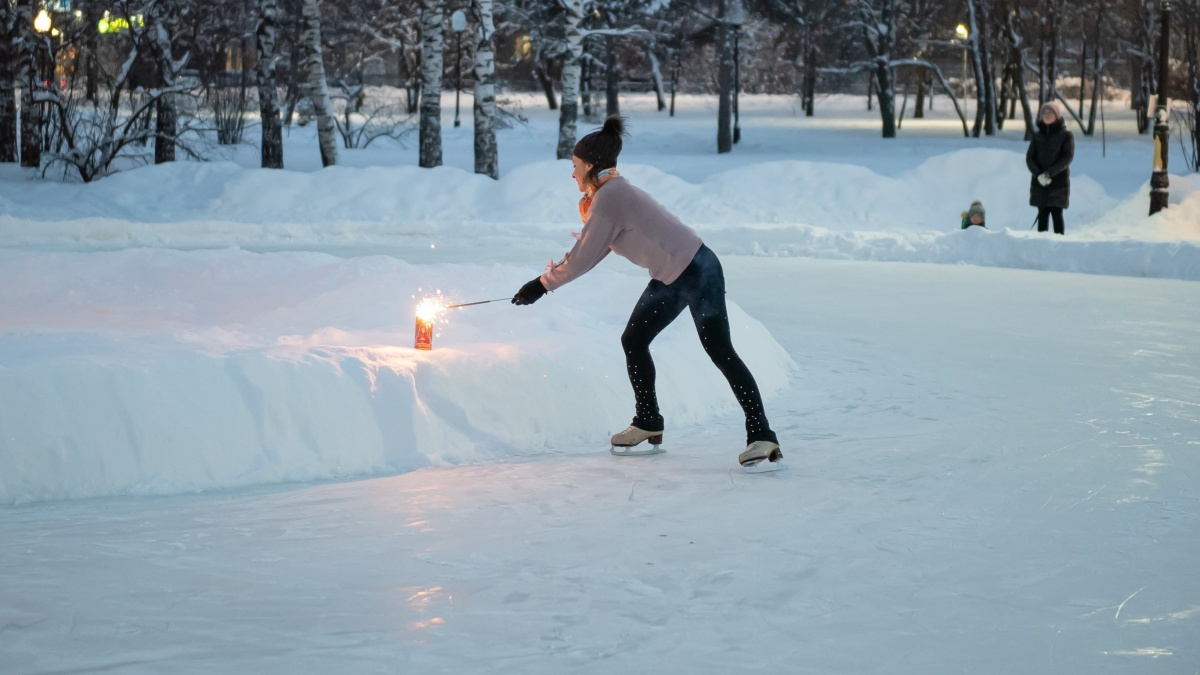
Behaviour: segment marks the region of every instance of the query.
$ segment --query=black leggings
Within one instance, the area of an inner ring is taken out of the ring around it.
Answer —
[[[733,348],[725,299],[725,287],[722,268],[716,255],[703,244],[689,265],[677,280],[669,285],[656,280],[650,281],[632,312],[622,338],[629,378],[634,391],[636,406],[634,426],[649,431],[661,431],[664,425],[657,402],[655,386],[656,371],[650,352],[650,342],[688,307],[703,347],[710,358],[728,381],[746,417],[747,444],[765,439],[778,444],[777,436],[770,428],[755,379]]]
[[[1062,235],[1064,231],[1063,209],[1060,207],[1038,207],[1037,220],[1037,228],[1039,232],[1046,232],[1048,229],[1048,222],[1051,216],[1053,219],[1054,233]]]

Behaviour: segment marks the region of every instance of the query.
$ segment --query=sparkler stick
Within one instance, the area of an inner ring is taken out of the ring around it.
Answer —
[[[506,300],[510,300],[512,299],[507,297],[503,298],[473,302],[456,304],[443,307],[443,309],[449,309],[458,308]]]

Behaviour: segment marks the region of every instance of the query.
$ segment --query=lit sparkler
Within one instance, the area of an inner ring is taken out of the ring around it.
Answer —
[[[432,343],[434,322],[438,315],[447,310],[502,301],[511,298],[503,298],[450,305],[443,305],[440,301],[440,292],[438,297],[425,297],[418,304],[416,310],[415,339],[414,347],[419,350],[432,350]]]
[[[419,303],[416,310],[415,339],[414,347],[419,350],[432,350],[432,343],[434,322],[437,316],[445,308],[437,299],[426,297]]]

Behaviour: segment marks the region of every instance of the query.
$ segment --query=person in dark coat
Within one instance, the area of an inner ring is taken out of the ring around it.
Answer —
[[[1070,185],[1070,172],[1069,167],[1074,155],[1074,139],[1070,130],[1066,128],[1061,104],[1054,100],[1042,105],[1036,125],[1037,129],[1030,142],[1026,157],[1027,167],[1031,173],[1030,192],[1030,205],[1038,208],[1037,223],[1039,232],[1047,232],[1049,222],[1052,218],[1055,234],[1064,234],[1063,210],[1069,207]]]

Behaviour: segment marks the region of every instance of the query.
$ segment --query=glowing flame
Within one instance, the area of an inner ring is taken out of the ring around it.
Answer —
[[[434,322],[438,315],[445,309],[440,300],[440,294],[436,297],[425,297],[417,304],[416,313],[414,348],[421,350],[431,350],[434,330]]]
[[[444,310],[444,306],[436,299],[426,297],[417,305],[416,312],[416,317],[422,321],[431,322],[435,320],[438,314]]]

